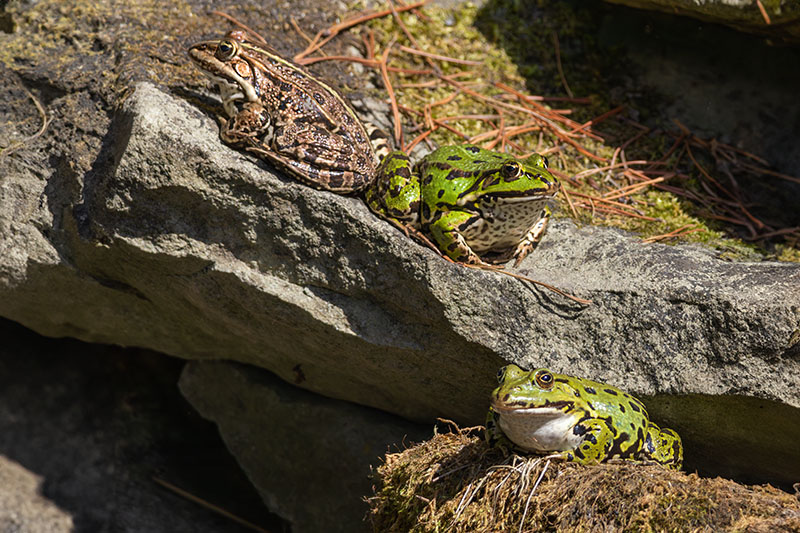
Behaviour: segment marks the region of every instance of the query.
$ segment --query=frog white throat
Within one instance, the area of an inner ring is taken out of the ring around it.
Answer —
[[[469,227],[461,231],[463,235],[473,249],[479,253],[491,250],[512,247],[521,241],[543,216],[549,197],[542,198],[528,198],[520,199],[511,203],[505,197],[502,202],[495,202],[488,204],[482,201],[478,205],[483,216],[478,219]]]
[[[503,432],[514,444],[527,451],[545,452],[550,451],[561,451],[574,449],[579,445],[583,437],[574,434],[573,428],[577,422],[577,416],[566,414],[557,408],[506,408],[493,406],[498,416],[497,424]]]

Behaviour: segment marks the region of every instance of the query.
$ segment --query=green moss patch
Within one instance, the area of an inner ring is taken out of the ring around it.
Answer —
[[[608,531],[800,531],[800,500],[768,485],[749,487],[724,479],[704,479],[692,474],[667,470],[659,466],[645,466],[620,462],[589,467],[552,461],[538,457],[505,457],[491,449],[469,429],[453,433],[435,435],[432,439],[398,453],[386,455],[384,464],[377,468],[375,476],[378,483],[374,497],[369,498],[372,525],[376,532]]]

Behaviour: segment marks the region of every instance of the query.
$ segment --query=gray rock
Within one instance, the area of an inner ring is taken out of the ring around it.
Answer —
[[[539,366],[609,382],[640,394],[739,394],[786,403],[797,421],[800,404],[800,264],[728,263],[697,247],[646,244],[622,231],[555,221],[541,246],[524,261],[517,272],[594,300],[587,308],[539,287],[496,273],[465,268],[447,262],[374,217],[360,200],[317,191],[280,177],[218,141],[215,123],[193,106],[140,83],[113,125],[105,153],[86,176],[62,168],[46,181],[16,173],[1,183],[7,198],[13,193],[15,201],[0,203],[0,314],[45,334],[144,347],[190,359],[228,359],[262,367],[293,383],[297,364],[303,373],[301,388],[427,422],[440,415],[467,424],[481,423],[497,368],[508,360],[528,367]],[[709,434],[713,427],[687,428]]]
[[[181,374],[180,387],[184,395],[203,416],[217,423],[226,444],[248,474],[269,507],[292,523],[292,532],[343,532],[370,531],[369,524],[363,520],[369,508],[363,498],[372,494],[371,466],[377,466],[385,453],[398,450],[400,443],[418,442],[432,435],[432,426],[416,425],[377,410],[342,401],[331,400],[289,385],[262,369],[220,361],[189,363]]]
[[[671,14],[684,15],[715,23],[727,25],[743,31],[769,36],[776,40],[795,43],[800,42],[800,6],[793,2],[769,2],[765,0],[762,3],[770,20],[770,25],[766,22],[756,2],[749,0],[605,0],[611,3],[623,4],[632,7],[661,11]]]
[[[185,533],[203,532],[241,533],[249,529],[155,483],[154,477],[268,530],[279,533],[284,522],[266,511],[260,498],[227,451],[213,426],[193,412],[174,385],[185,362],[143,350],[83,343],[72,339],[47,339],[8,320],[0,319],[0,508],[0,533],[47,531]]]
[[[41,494],[42,478],[0,454],[0,532],[7,533],[64,533],[73,531],[73,523],[71,515],[46,498]]]

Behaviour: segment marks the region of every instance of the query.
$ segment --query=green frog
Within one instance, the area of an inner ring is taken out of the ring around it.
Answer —
[[[442,253],[457,262],[479,265],[515,260],[517,266],[544,234],[550,213],[547,203],[559,192],[560,183],[547,169],[547,159],[536,153],[524,159],[466,144],[441,147],[423,158],[412,168],[409,157],[401,151],[392,151],[381,161],[375,183],[366,191],[366,201],[372,210],[402,230],[413,229],[430,236]]]
[[[526,371],[513,364],[501,368],[498,374],[499,386],[491,394],[491,404],[486,423],[486,439],[490,445],[522,452],[553,452],[557,458],[572,462],[592,464],[611,459],[621,459],[647,463],[657,463],[671,469],[681,469],[684,451],[679,435],[671,429],[661,429],[650,421],[645,407],[641,401],[613,386],[589,380],[551,372],[545,369]]]
[[[251,42],[245,32],[235,29],[221,39],[201,42],[189,47],[188,54],[196,65],[217,83],[228,119],[222,123],[220,136],[224,142],[253,153],[292,175],[307,185],[343,194],[357,192],[370,185],[375,177],[379,156],[388,152],[385,136],[380,130],[364,125],[339,91],[297,64],[281,56],[269,46]]]

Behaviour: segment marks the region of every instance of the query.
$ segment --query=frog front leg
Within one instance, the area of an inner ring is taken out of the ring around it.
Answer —
[[[503,454],[507,454],[513,451],[523,451],[519,448],[503,433],[498,424],[499,414],[491,407],[489,407],[485,423],[485,439],[489,448],[497,448],[501,450]]]
[[[515,249],[512,257],[514,260],[514,267],[517,267],[522,261],[533,249],[543,236],[546,230],[549,220],[551,212],[549,206],[545,206],[542,210],[541,217],[531,228],[523,239]]]
[[[428,231],[441,251],[454,261],[474,265],[478,265],[490,268],[495,268],[483,261],[471,248],[459,230],[472,224],[479,218],[478,214],[465,211],[439,211],[426,225]]]
[[[273,135],[272,122],[269,114],[260,103],[251,102],[244,105],[242,110],[222,124],[220,131],[220,137],[224,142],[235,145],[248,147],[261,145],[270,143]]]

